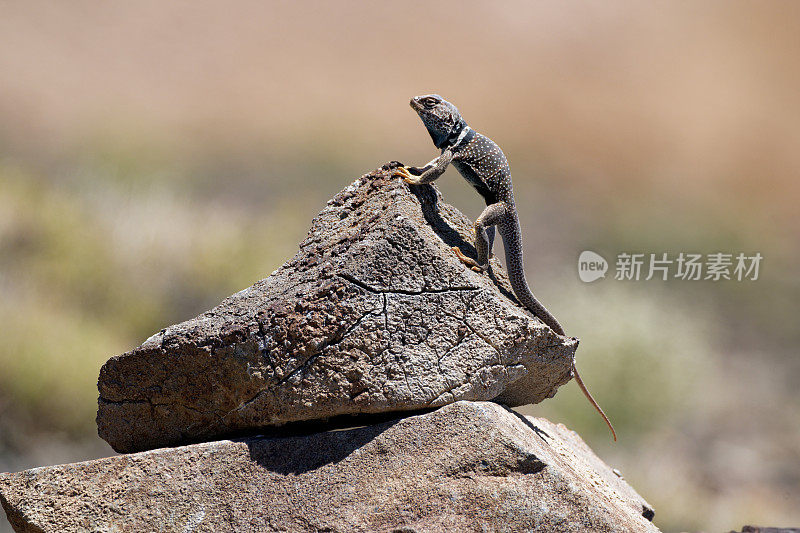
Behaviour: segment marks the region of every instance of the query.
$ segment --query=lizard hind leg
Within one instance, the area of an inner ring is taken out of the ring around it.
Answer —
[[[493,248],[496,232],[496,226],[490,226],[486,228],[486,234],[488,238],[488,257],[490,258],[494,257]]]
[[[478,262],[464,254],[459,247],[455,246],[451,248],[451,249],[459,260],[473,270],[480,273],[484,271],[488,267],[482,267]]]
[[[499,202],[487,206],[477,219],[474,226],[475,241],[474,243],[478,257],[477,261],[467,256],[457,247],[452,248],[458,259],[468,266],[473,270],[477,272],[483,272],[487,270],[489,266],[489,259],[494,237],[494,226],[499,223],[507,212],[505,205]]]

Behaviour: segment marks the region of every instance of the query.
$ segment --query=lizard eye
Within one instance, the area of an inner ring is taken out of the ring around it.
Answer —
[[[423,99],[423,105],[427,108],[432,108],[436,106],[438,102],[435,98],[430,97]]]

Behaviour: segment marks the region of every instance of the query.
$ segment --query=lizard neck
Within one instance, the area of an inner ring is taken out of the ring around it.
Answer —
[[[435,146],[440,149],[453,148],[471,139],[476,133],[469,127],[462,118],[453,128],[448,135],[444,139],[440,139],[437,143],[435,138],[434,141]]]

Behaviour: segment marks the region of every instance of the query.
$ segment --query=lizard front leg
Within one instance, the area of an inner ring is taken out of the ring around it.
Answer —
[[[501,202],[488,205],[477,219],[474,225],[475,240],[474,244],[478,255],[478,261],[466,256],[458,247],[452,247],[453,251],[459,259],[473,270],[477,272],[482,272],[488,269],[489,258],[491,251],[491,244],[493,244],[493,237],[490,241],[487,235],[487,229],[493,229],[496,224],[500,223],[502,219],[507,213],[506,205]]]
[[[428,184],[439,178],[444,172],[453,159],[453,152],[449,150],[444,150],[441,155],[422,167],[401,167],[394,170],[393,176],[400,176],[407,184],[415,185]],[[412,177],[412,173],[418,175]]]

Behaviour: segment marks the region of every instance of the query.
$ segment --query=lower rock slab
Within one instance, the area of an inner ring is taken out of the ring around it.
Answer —
[[[544,419],[525,417],[494,403],[460,401],[429,413],[360,428],[277,438],[256,437],[161,449],[74,464],[39,468],[12,474],[0,474],[0,499],[10,522],[17,532],[65,531],[328,531],[401,531],[405,532],[484,531],[634,532],[659,530],[649,521],[653,508],[590,450],[575,433]]]

